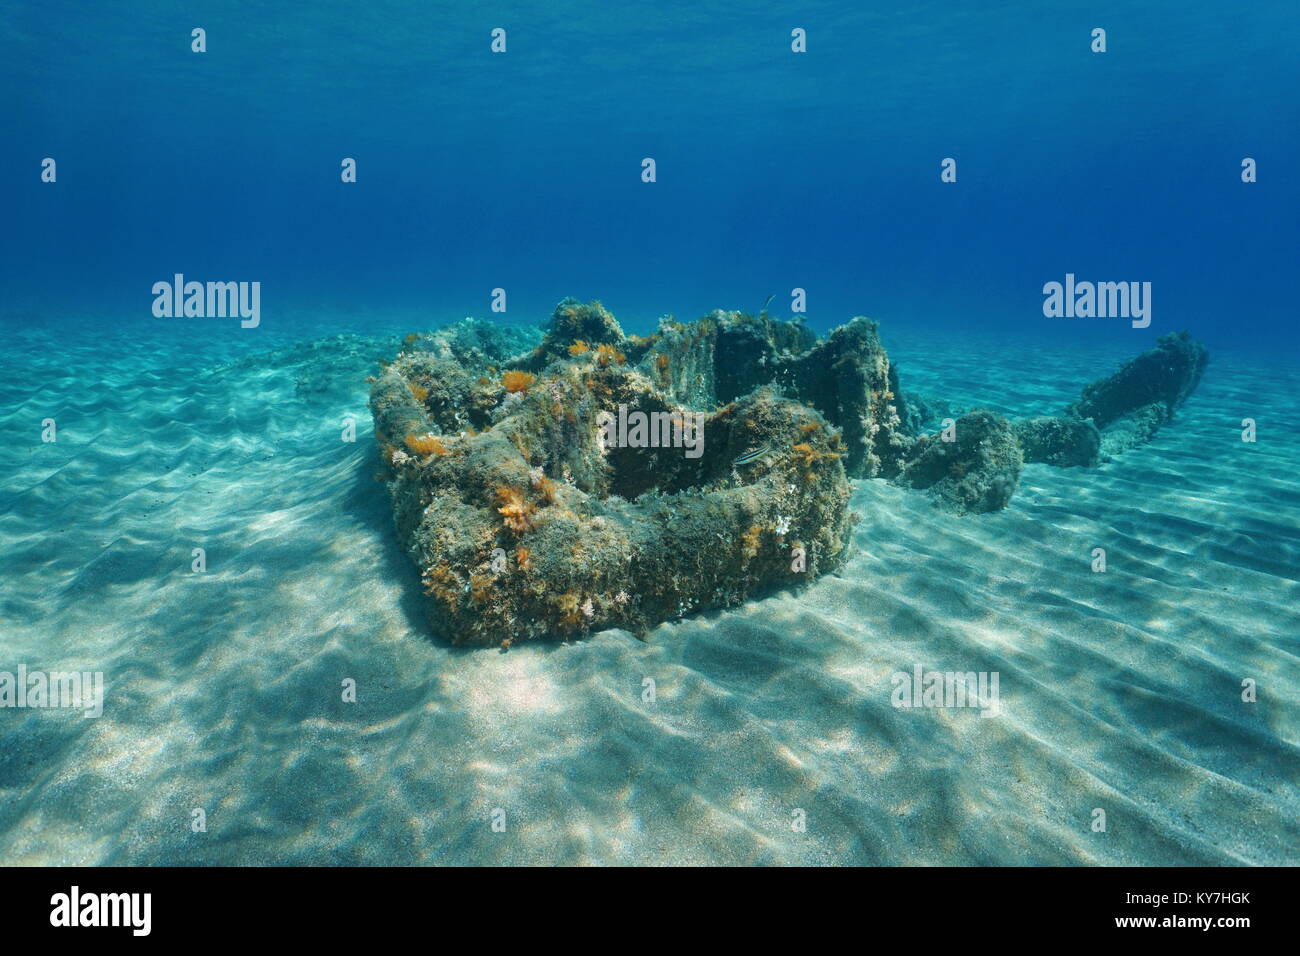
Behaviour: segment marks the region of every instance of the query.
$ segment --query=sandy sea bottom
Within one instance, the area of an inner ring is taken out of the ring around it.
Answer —
[[[87,337],[40,325],[10,330],[0,361],[0,417],[8,437],[0,462],[0,668],[103,671],[108,688],[102,718],[55,710],[0,709],[0,860],[23,864],[491,863],[1300,864],[1300,661],[1300,457],[1289,435],[1297,371],[1240,356],[1216,355],[1198,394],[1156,442],[1089,472],[1029,465],[1010,509],[960,520],[935,511],[924,496],[874,481],[857,482],[855,552],[841,573],[740,608],[660,626],[643,642],[616,630],[577,643],[462,652],[430,637],[417,602],[418,579],[396,543],[376,468],[363,377],[389,343],[357,340],[257,354],[311,336],[214,334],[201,341],[118,331]],[[1052,412],[1131,351],[1009,350],[950,338],[913,349],[891,344],[907,387],[1019,414]],[[893,708],[891,674],[914,669],[999,673],[1000,711]],[[1258,443],[1240,441],[1243,417],[1259,422]],[[39,441],[44,417],[58,422],[58,443]],[[193,548],[206,549],[207,573],[191,573]],[[344,417],[356,418],[357,442],[340,440]],[[1106,548],[1107,571],[1092,572],[1093,548]],[[1242,680],[1256,681],[1258,701],[1242,702]],[[357,681],[357,702],[340,699],[347,678]],[[207,832],[192,831],[195,808],[205,811]],[[1092,831],[1096,808],[1106,812],[1106,832]]]

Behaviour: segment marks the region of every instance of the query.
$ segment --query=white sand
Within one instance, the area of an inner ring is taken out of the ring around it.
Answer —
[[[1300,457],[1292,436],[1297,372],[1216,354],[1199,393],[1156,442],[1090,472],[1029,465],[1014,504],[1002,514],[958,520],[932,509],[923,496],[873,481],[858,483],[856,552],[843,573],[740,609],[660,626],[645,643],[615,631],[575,644],[464,652],[430,638],[419,611],[416,574],[395,545],[384,489],[377,483],[360,359],[324,368],[344,376],[333,392],[295,394],[302,367],[282,358],[204,374],[205,367],[277,341],[228,330],[161,338],[153,328],[75,339],[60,328],[13,329],[0,360],[0,418],[9,437],[0,459],[0,667],[103,670],[108,684],[104,716],[92,720],[68,711],[0,709],[0,860],[9,863],[1001,863],[1300,863],[1300,583]],[[1127,353],[1083,354],[1071,348],[1017,356],[950,340],[895,352],[907,386],[1024,415],[1057,409]],[[914,667],[1000,673],[1001,716],[983,720],[975,710],[892,708],[890,674]],[[61,427],[57,445],[40,444],[40,420],[51,415]],[[1259,420],[1260,442],[1240,442],[1241,418]],[[338,440],[343,415],[357,418],[357,444]],[[190,573],[191,548],[206,548],[208,572]],[[1107,573],[1090,571],[1092,547],[1108,550]],[[1241,702],[1242,678],[1258,681],[1258,703]],[[358,681],[359,702],[340,701],[343,679]],[[207,833],[190,831],[194,807],[206,810]],[[1107,832],[1090,832],[1094,807],[1107,812]],[[492,809],[505,810],[505,833],[490,829]],[[807,832],[791,829],[795,809],[807,811]],[[644,679],[656,681],[657,701],[642,701]]]

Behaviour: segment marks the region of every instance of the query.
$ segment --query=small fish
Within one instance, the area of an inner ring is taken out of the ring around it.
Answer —
[[[733,467],[741,467],[752,463],[764,457],[770,450],[770,445],[764,445],[760,447],[748,450],[734,460]]]

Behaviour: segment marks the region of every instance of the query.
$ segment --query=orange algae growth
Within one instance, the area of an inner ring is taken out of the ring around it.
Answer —
[[[479,574],[473,574],[470,579],[471,599],[476,605],[485,603],[491,598],[492,580],[491,575]]]
[[[532,563],[530,549],[521,545],[516,550],[516,562],[520,571],[528,572],[532,567]]]
[[[426,570],[422,576],[422,582],[425,586],[425,593],[430,596],[436,597],[454,610],[458,603],[461,592],[459,580],[444,561],[436,566]]]
[[[805,443],[793,445],[792,450],[800,458],[804,468],[811,468],[821,455],[810,445]]]
[[[589,344],[583,340],[575,340],[568,348],[569,354],[573,356],[579,356],[587,353],[591,350]]]
[[[804,470],[805,478],[810,481],[813,477],[814,465],[822,459],[834,460],[841,456],[833,451],[818,451],[808,444],[802,443],[792,446],[792,450],[798,458]]]
[[[661,373],[666,373],[669,367],[669,360],[666,354],[661,353],[656,358],[656,366]]]
[[[553,602],[560,614],[561,624],[568,627],[575,627],[583,622],[583,612],[581,608],[581,594],[571,590],[556,597]]]
[[[533,374],[515,370],[517,371],[507,371],[502,378],[502,385],[508,393],[518,393],[526,391],[535,379]]]
[[[406,447],[415,454],[425,457],[432,455],[446,455],[448,451],[439,438],[430,434],[419,436],[409,433],[404,440]]]
[[[429,389],[416,383],[407,383],[410,390],[417,401],[422,402],[428,397]]]
[[[534,483],[545,504],[554,504],[556,498],[557,486],[556,482],[548,477],[543,476]]]
[[[495,493],[500,506],[497,510],[503,517],[503,522],[507,528],[517,534],[522,534],[531,528],[531,515],[535,509],[532,505],[525,501],[522,493],[519,489],[506,486],[499,486]]]
[[[606,344],[599,344],[596,349],[596,356],[598,364],[603,367],[607,367],[612,361],[620,365],[625,363],[626,357],[623,353],[617,350],[614,346]]]

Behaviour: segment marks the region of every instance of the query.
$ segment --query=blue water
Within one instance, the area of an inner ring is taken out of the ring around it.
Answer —
[[[102,669],[108,688],[103,717],[0,708],[0,861],[24,863],[1291,863],[1300,862],[1300,504],[1293,407],[1300,381],[1295,272],[1300,202],[1300,5],[1261,3],[506,3],[10,2],[0,2],[0,426],[0,667]],[[1204,384],[1157,440],[1089,471],[1029,464],[1006,511],[958,520],[884,481],[855,481],[853,558],[808,588],[632,634],[611,630],[572,644],[465,653],[430,636],[376,469],[365,377],[403,334],[467,317],[532,325],[565,296],[602,300],[632,332],[722,307],[789,316],[792,289],[806,289],[809,323],[823,331],[862,313],[877,319],[907,388],[1013,416],[1052,413],[1162,333],[1187,328],[1212,352]],[[890,675],[917,666],[1002,673],[1002,719],[891,708]],[[193,280],[261,282],[261,326],[226,318],[155,318],[151,287],[179,272]],[[1152,320],[1044,317],[1042,285],[1065,278],[1152,283]],[[1106,575],[1088,570],[1096,546],[1111,554]],[[359,702],[339,701],[342,679],[358,680]],[[343,417],[356,420],[357,443],[337,440]],[[487,826],[496,808],[508,812],[507,836]],[[343,158],[357,159],[358,182],[340,181]],[[195,546],[207,549],[208,571],[190,573]],[[791,29],[807,30],[807,53],[791,52]],[[1242,158],[1257,160],[1258,182],[1241,182]],[[1239,440],[1246,417],[1258,420],[1259,442]],[[507,53],[490,52],[493,28],[507,30]],[[190,52],[192,28],[206,29],[207,52]],[[1107,30],[1107,52],[1089,51],[1094,27]],[[45,418],[58,420],[58,443],[40,441]],[[944,158],[957,159],[957,182],[940,182]],[[43,158],[57,160],[57,182],[41,182]],[[645,677],[658,681],[658,704],[642,700]],[[506,313],[491,312],[493,289],[506,289]]]
[[[1211,344],[1296,343],[1293,281],[1300,183],[1289,171],[1300,146],[1300,99],[1296,95],[1300,10],[1285,0],[1228,10],[1206,3],[921,3],[408,4],[218,3],[6,3],[0,15],[6,147],[0,154],[6,204],[0,292],[8,305],[57,314],[79,307],[148,318],[150,284],[171,275],[262,280],[268,316],[299,307],[349,314],[404,307],[457,316],[486,313],[491,288],[506,288],[510,314],[540,318],[564,295],[602,299],[627,321],[693,317],[715,307],[757,309],[769,294],[806,288],[812,321],[828,326],[865,312],[891,326],[1009,328],[1051,336],[1118,334],[1122,322],[1046,322],[1040,287],[1065,275],[1154,283],[1154,325],[1131,341],[1185,326]],[[358,183],[340,183],[341,158],[358,160]],[[58,184],[40,182],[39,161],[58,160]],[[939,162],[958,159],[958,183],[941,184]],[[1259,182],[1240,182],[1242,157],[1258,160]],[[192,27],[207,29],[208,53],[190,52]],[[490,30],[507,29],[507,53],[490,53]],[[1107,29],[1107,53],[1089,52],[1093,27]],[[808,53],[790,52],[792,28],[807,30]],[[640,182],[642,158],[656,159],[658,182]]]

